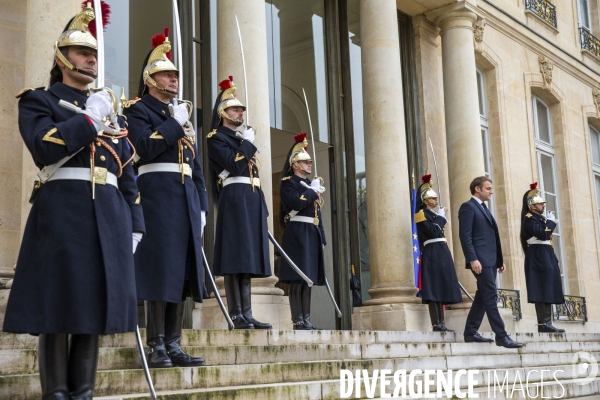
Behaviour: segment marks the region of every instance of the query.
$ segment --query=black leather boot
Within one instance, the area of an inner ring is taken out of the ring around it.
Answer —
[[[552,325],[552,308],[551,310],[552,305],[548,303],[543,303],[535,302],[536,313],[538,322],[538,333],[564,333],[566,330],[557,328]]]
[[[69,400],[69,393],[67,380],[68,368],[68,334],[39,334],[38,355],[39,371],[42,394],[42,400]]]
[[[82,334],[80,335],[72,335],[69,354],[68,374],[69,400],[92,400],[94,391],[99,349],[99,335],[94,335]]]
[[[254,329],[272,329],[272,325],[268,323],[262,323],[257,320],[252,316],[251,301],[251,279],[249,274],[242,274],[240,281],[240,290],[242,305],[242,314],[245,319],[250,323],[254,325]]]
[[[165,324],[166,302],[152,301],[147,301],[147,329],[146,333],[147,339],[147,344],[149,347],[147,354],[147,362],[149,368],[165,368],[174,367],[167,353],[164,340],[165,338]]]
[[[184,352],[180,345],[182,330],[184,306],[184,302],[179,303],[167,303],[166,307],[165,328],[165,344],[168,356],[174,366],[185,367],[196,367],[206,365],[205,360],[200,357],[193,357]]]
[[[442,303],[436,302],[437,305],[439,317],[439,327],[440,331],[447,332],[455,332],[452,330],[448,329],[445,325],[444,310],[443,306],[444,307]]]
[[[316,327],[311,324],[310,319],[311,295],[312,288],[307,285],[300,285],[301,289],[302,312],[303,316],[304,324],[308,329],[315,330],[322,330]]]
[[[255,329],[254,325],[246,320],[242,313],[242,303],[240,291],[240,274],[224,275],[225,288],[228,306],[228,311],[231,319],[234,325],[234,329]]]
[[[434,332],[448,332],[450,331],[445,325],[443,314],[443,305],[438,302],[429,302],[429,312],[432,325]]]
[[[291,313],[291,317],[293,324],[293,330],[312,330],[305,325],[302,306],[302,288],[300,284],[290,284],[289,296],[289,300]]]

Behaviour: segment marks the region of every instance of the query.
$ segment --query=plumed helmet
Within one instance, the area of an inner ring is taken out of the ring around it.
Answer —
[[[427,174],[422,176],[422,183],[419,187],[418,191],[418,195],[421,202],[430,198],[437,198],[438,194],[433,190],[431,180],[431,174]]]
[[[236,91],[237,89],[233,81],[233,76],[229,76],[228,79],[219,82],[219,87],[221,91],[219,97],[220,101],[218,102],[217,109],[217,114],[219,119],[225,118],[229,120],[234,123],[238,122],[234,120],[226,113],[226,109],[232,107],[241,107],[244,111],[246,108],[236,96]]]
[[[530,190],[526,193],[528,209],[529,207],[530,209],[533,205],[542,203],[546,203],[546,202],[541,196],[539,187],[537,182],[535,182],[530,185]]]
[[[89,75],[89,74],[79,70],[61,53],[60,49],[69,46],[82,46],[97,50],[96,29],[95,16],[96,14],[91,2],[85,0],[82,4],[82,11],[75,16],[68,24],[55,43],[54,48],[56,57],[60,59],[69,69]],[[110,6],[102,0],[101,8],[103,27],[106,27],[110,21]]]
[[[166,92],[173,94],[178,94],[168,90],[156,82],[152,77],[153,74],[164,71],[172,71],[179,72],[178,70],[171,60],[171,44],[168,38],[169,32],[169,28],[164,28],[164,33],[158,33],[151,38],[152,49],[145,60],[140,83],[140,93],[138,94],[141,98],[145,91],[148,83],[160,90]]]

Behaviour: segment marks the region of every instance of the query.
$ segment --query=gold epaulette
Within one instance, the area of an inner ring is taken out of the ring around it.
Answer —
[[[525,216],[525,217],[530,218],[532,217],[532,214],[531,213],[527,213]]]
[[[414,217],[415,223],[419,223],[425,221],[426,219],[426,217],[423,210],[421,208],[421,210],[414,214]]]
[[[19,98],[23,96],[25,94],[31,91],[45,89],[45,88],[43,85],[42,87],[32,88],[25,88],[18,92],[18,93],[15,97],[15,98]]]
[[[128,108],[135,104],[140,100],[142,100],[138,97],[135,98],[131,100],[123,100],[122,103],[122,107],[123,109]]]
[[[208,137],[209,139],[215,135],[216,133],[216,129],[214,129],[207,135],[207,139]]]
[[[281,179],[283,181],[285,181],[291,179],[291,176],[286,176]]]

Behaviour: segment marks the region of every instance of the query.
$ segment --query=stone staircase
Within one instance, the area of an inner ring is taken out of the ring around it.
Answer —
[[[340,399],[340,369],[372,371],[376,369],[400,370],[427,369],[443,370],[478,369],[476,393],[482,398],[539,398],[540,370],[550,370],[544,373],[543,397],[600,399],[600,377],[583,385],[573,379],[587,376],[583,369],[571,367],[577,352],[587,352],[600,361],[600,334],[512,334],[514,339],[525,344],[521,350],[510,350],[491,344],[463,343],[462,333],[379,331],[248,331],[185,330],[181,343],[189,354],[205,357],[209,366],[197,368],[176,368],[151,370],[155,386],[160,399],[224,400],[229,399],[268,400],[293,399]],[[135,399],[150,398],[133,333],[102,337],[95,393],[98,399]],[[37,373],[37,337],[0,333],[0,399],[40,399],[39,377]],[[493,388],[494,374],[489,370],[495,370],[499,384],[507,376],[503,394],[488,392],[488,381]],[[507,388],[520,381],[529,394],[518,390],[506,392]],[[361,383],[361,398],[368,398],[365,384]],[[373,396],[380,398],[380,387],[376,385]],[[466,389],[467,381],[464,375],[460,386]],[[559,369],[556,376],[560,383],[552,379],[552,374]],[[386,390],[392,394],[394,387],[393,382]],[[357,398],[354,391],[350,398]]]

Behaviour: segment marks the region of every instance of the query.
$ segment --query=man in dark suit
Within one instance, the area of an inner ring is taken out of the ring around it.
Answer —
[[[495,340],[497,345],[509,348],[520,348],[523,344],[516,343],[509,337],[497,308],[496,276],[497,272],[503,273],[506,268],[503,262],[502,252],[497,223],[484,202],[490,200],[493,193],[492,182],[489,178],[483,176],[475,178],[469,186],[473,198],[462,204],[459,210],[459,234],[467,269],[471,269],[477,281],[477,289],[473,303],[467,319],[464,331],[465,342],[489,342],[493,340],[483,338],[477,331],[486,312],[490,325],[496,336]]]

